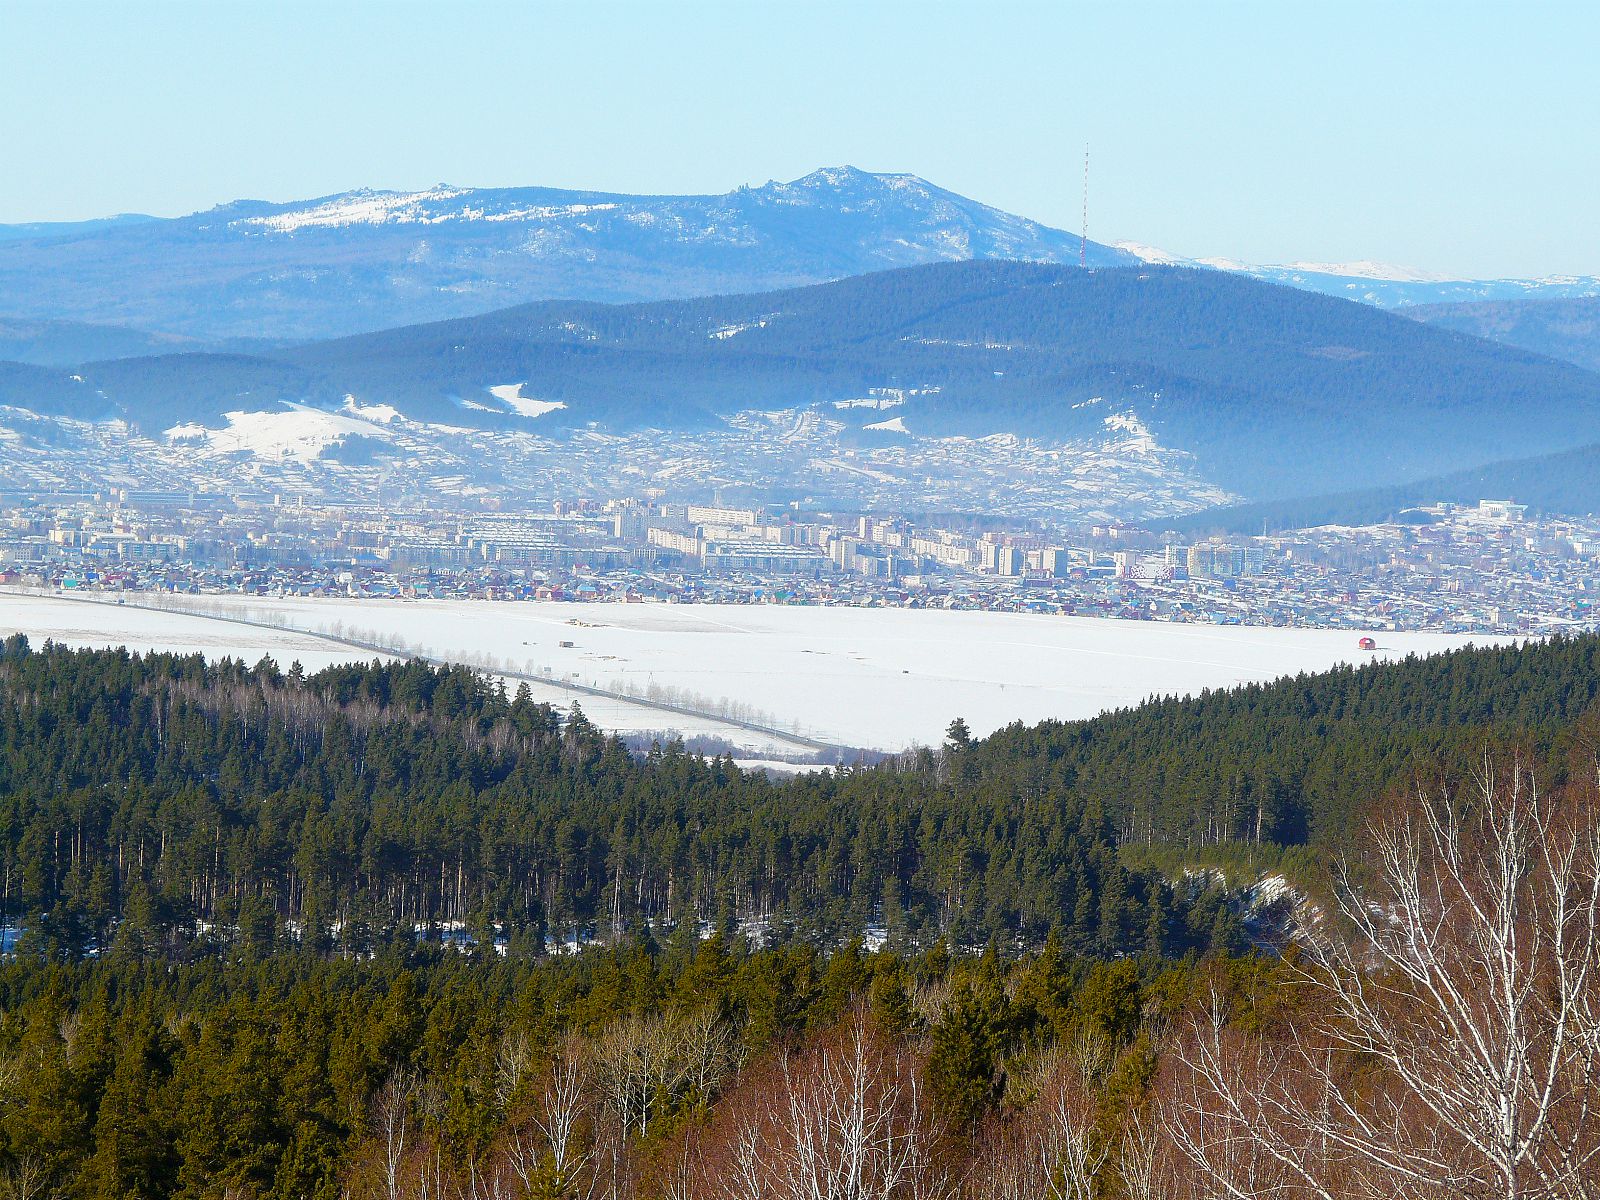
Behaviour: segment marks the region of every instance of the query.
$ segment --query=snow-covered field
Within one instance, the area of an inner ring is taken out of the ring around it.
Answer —
[[[293,599],[220,596],[176,599],[214,613],[381,644],[491,669],[562,679],[787,729],[831,743],[892,749],[938,742],[951,719],[960,715],[980,735],[1012,721],[1083,717],[1159,694],[1182,694],[1360,661],[1442,651],[1475,639],[1441,634],[1376,634],[1379,651],[1359,651],[1357,632],[1169,624],[977,612],[777,606]],[[69,643],[228,652],[252,661],[263,653],[311,667],[371,654],[307,640],[298,635],[182,615],[115,608],[87,612],[79,601],[0,596],[0,631],[19,630]],[[609,728],[718,732],[761,754],[773,751],[773,739],[620,701],[579,697],[590,718]],[[539,697],[566,704],[572,694],[549,687]]]
[[[108,601],[104,603],[56,596],[0,592],[0,638],[21,631],[36,648],[49,639],[73,647],[96,648],[126,647],[139,652],[204,653],[208,658],[235,657],[252,664],[269,655],[285,666],[298,659],[309,672],[364,656],[317,638],[286,631],[262,629],[141,609]]]
[[[313,634],[257,627],[179,611],[154,611],[138,606],[156,599],[144,596],[123,606],[105,598],[28,595],[0,591],[0,638],[15,632],[26,633],[35,647],[49,640],[72,646],[94,648],[124,646],[135,652],[205,653],[210,659],[231,656],[252,664],[269,655],[285,668],[297,660],[310,672],[339,663],[368,660],[381,656],[368,649],[344,645]],[[625,734],[677,733],[685,737],[705,736],[730,740],[748,754],[809,755],[811,748],[794,741],[740,728],[718,719],[693,717],[619,699],[584,694],[531,682],[534,699],[565,709],[577,698],[588,718],[603,728]],[[370,641],[395,640],[393,635],[353,621],[347,631],[364,631]],[[440,653],[436,655],[485,665],[489,657],[475,652]],[[346,626],[337,621],[304,621],[305,629],[346,630]],[[270,624],[276,615],[255,611],[237,614],[252,621],[267,615]],[[204,608],[221,612],[226,610],[207,597]],[[433,650],[413,645],[411,652],[433,655]],[[160,603],[188,602],[166,597]],[[524,681],[507,680],[511,688]]]

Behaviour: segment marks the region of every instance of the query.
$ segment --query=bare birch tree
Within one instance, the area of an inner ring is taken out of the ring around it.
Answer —
[[[372,1122],[380,1143],[386,1200],[398,1200],[403,1193],[402,1173],[412,1124],[412,1103],[415,1091],[415,1081],[409,1073],[399,1070],[390,1076],[373,1099]]]
[[[1499,769],[1486,758],[1465,804],[1436,791],[1422,794],[1414,812],[1380,825],[1375,834],[1371,887],[1360,887],[1346,870],[1339,904],[1356,937],[1318,936],[1305,976],[1315,1017],[1276,1045],[1245,1046],[1228,1034],[1220,1011],[1200,1022],[1179,1053],[1187,1074],[1171,1112],[1175,1138],[1213,1186],[1241,1199],[1272,1195],[1501,1198],[1505,1200],[1582,1200],[1600,1195],[1600,1136],[1594,1110],[1600,1095],[1600,823],[1593,805],[1553,805],[1520,762]]]
[[[967,1181],[967,1194],[985,1200],[1091,1200],[1111,1149],[1095,1130],[1094,1109],[1087,1083],[1088,1061],[1077,1049],[1054,1047],[1039,1056],[1049,1073],[1033,1087],[1034,1098],[1024,1111],[1000,1122],[986,1142]]]
[[[46,1194],[47,1180],[43,1166],[32,1155],[25,1155],[0,1173],[0,1200],[38,1200]]]
[[[857,1014],[834,1036],[778,1066],[770,1093],[738,1115],[730,1154],[715,1175],[715,1193],[726,1200],[939,1200],[950,1192],[934,1164],[919,1071],[904,1052],[881,1045],[864,1016]]]
[[[569,1035],[563,1042],[530,1114],[511,1131],[507,1147],[508,1162],[527,1193],[532,1194],[537,1186],[554,1197],[586,1200],[595,1193],[595,1174],[589,1170],[593,1152],[584,1143],[580,1128],[589,1115],[592,1063],[587,1046],[575,1035]]]

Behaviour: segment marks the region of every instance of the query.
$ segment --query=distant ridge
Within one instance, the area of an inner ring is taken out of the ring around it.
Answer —
[[[1415,306],[1445,306],[1490,301],[1532,301],[1600,296],[1600,276],[1564,275],[1536,278],[1463,279],[1391,264],[1368,261],[1341,263],[1298,262],[1280,265],[1256,265],[1225,258],[1187,258],[1141,243],[1120,240],[1114,246],[1152,265],[1186,266],[1224,271],[1385,308],[1408,312]]]
[[[1406,315],[1437,326],[1487,338],[1574,363],[1591,370],[1600,371],[1600,295],[1562,299],[1503,300],[1420,307],[1406,311]]]
[[[50,240],[79,237],[161,220],[150,215],[129,213],[78,221],[60,222],[35,222],[12,224],[0,224],[0,242],[15,240]]]
[[[159,330],[201,339],[257,338],[306,341],[472,314],[539,299],[632,301],[766,290],[933,262],[995,258],[1078,263],[1079,237],[984,205],[912,176],[839,167],[709,196],[638,196],[545,188],[478,189],[441,185],[414,193],[361,190],[290,203],[243,200],[177,219],[120,219],[71,227],[35,227],[0,238],[0,314]],[[1088,266],[1134,265],[1135,256],[1091,242]]]
[[[1600,443],[1547,455],[1498,461],[1405,484],[1229,506],[1194,513],[1172,522],[1177,530],[1189,533],[1261,534],[1263,528],[1274,533],[1325,525],[1364,525],[1392,520],[1417,507],[1441,503],[1472,505],[1484,498],[1509,498],[1545,514],[1576,516],[1600,512]]]
[[[1117,437],[1132,455],[1156,448],[1188,454],[1200,475],[1235,495],[1263,500],[1400,484],[1517,456],[1536,456],[1600,442],[1600,376],[1562,362],[1356,305],[1231,274],[1156,266],[1087,271],[1061,265],[978,261],[906,268],[784,291],[627,305],[555,301],[253,355],[175,354],[84,364],[60,374],[17,368],[10,403],[51,415],[95,419],[119,415],[153,436],[184,424],[216,429],[230,412],[283,413],[285,403],[335,413],[349,406],[385,406],[412,423],[565,436],[593,432],[724,430],[742,412],[807,412],[856,445],[904,444],[913,454],[920,439],[1008,436],[1052,442]]]

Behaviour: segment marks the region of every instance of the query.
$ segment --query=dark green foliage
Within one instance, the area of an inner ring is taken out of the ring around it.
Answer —
[[[490,1154],[518,1102],[499,1087],[506,1046],[533,1046],[535,1072],[566,1033],[593,1040],[631,1017],[710,1010],[725,1024],[741,1058],[829,1031],[865,1000],[873,1013],[900,1012],[906,1028],[894,1030],[878,1016],[881,1033],[924,1042],[903,997],[914,976],[949,1000],[926,1038],[928,1088],[945,1114],[971,1129],[999,1104],[1014,1057],[1085,1030],[1113,1029],[1134,1046],[1117,1065],[1131,1094],[1142,1088],[1149,1055],[1123,1027],[1127,1013],[1138,1023],[1203,992],[1273,989],[1277,977],[1270,963],[1241,969],[1239,984],[1215,967],[1128,960],[1107,968],[1062,957],[1057,945],[1033,959],[924,957],[920,962],[850,949],[825,962],[809,950],[729,951],[714,940],[675,949],[632,944],[566,959],[487,961],[426,949],[359,962],[286,955],[255,963],[210,961],[157,969],[101,961],[48,969],[29,962],[0,963],[0,1148],[0,1180],[26,1166],[51,1194],[78,1200],[212,1196],[337,1197],[356,1165],[382,1141],[373,1119],[380,1092],[391,1079],[412,1080],[412,1143],[435,1146],[448,1174],[464,1177]],[[651,1100],[657,1122],[699,1118],[720,1096],[712,1091],[663,1094]]]
[[[1013,1009],[1002,988],[1003,979],[992,969],[979,969],[972,977],[957,984],[930,1032],[927,1071],[928,1083],[936,1108],[956,1127],[971,1127],[1005,1089],[1000,1067],[1001,1054],[1015,1033]]]
[[[1125,846],[1177,847],[1197,853],[1168,856],[1174,866],[1215,860],[1209,847],[1231,843],[1303,844],[1348,849],[1366,808],[1448,765],[1457,772],[1490,740],[1521,745],[1550,763],[1549,782],[1559,784],[1572,723],[1600,701],[1600,640],[1592,636],[1494,648],[1472,648],[1390,664],[1368,664],[1180,699],[1159,700],[1087,721],[1006,727],[983,741],[968,754],[980,790],[1027,796],[1070,792],[1082,797],[1086,813],[1103,804],[1108,837]]]
[[[1281,797],[1271,836],[1348,845],[1360,806],[1409,774],[1467,762],[1485,739],[1518,745],[1553,787],[1588,726],[1600,681],[1600,638],[1465,652],[1151,704],[1091,721],[1019,728],[884,767],[824,773],[780,784],[668,748],[636,760],[584,722],[506,694],[471,672],[416,664],[343,666],[304,680],[273,665],[29,647],[17,637],[0,648],[0,822],[5,922],[28,929],[22,953],[0,965],[0,1171],[66,1197],[336,1196],[373,1156],[375,1100],[390,1081],[409,1081],[409,1113],[444,1175],[460,1180],[495,1152],[516,1104],[501,1085],[508,1047],[529,1047],[528,1071],[541,1071],[565,1036],[602,1040],[627,1020],[707,1015],[730,1040],[731,1060],[784,1054],[864,1007],[878,1030],[925,1053],[928,1094],[959,1136],[1035,1089],[1053,1046],[1077,1055],[1108,1129],[1143,1101],[1171,1027],[1196,1000],[1221,993],[1245,1032],[1294,1017],[1282,966],[1255,958],[1158,958],[1200,948],[1243,950],[1241,918],[1220,889],[1166,883],[1183,866],[1314,871],[1312,851],[1238,842],[1257,830],[1255,796]],[[663,1086],[643,1101],[663,1139],[715,1109],[720,1085]],[[921,954],[867,953],[852,938],[892,892]],[[700,922],[765,916],[775,944],[759,951]],[[584,930],[609,942],[571,958],[542,954],[544,931]],[[480,930],[478,947],[459,953],[433,940],[442,921]],[[503,957],[484,944],[496,924],[507,941]]]
[[[1009,727],[987,738],[872,769],[838,769],[780,783],[668,747],[638,760],[587,724],[493,687],[469,671],[414,664],[336,667],[303,681],[272,665],[49,648],[36,654],[14,639],[0,657],[0,923],[24,927],[23,953],[68,962],[97,948],[126,963],[213,953],[260,958],[284,948],[356,956],[397,938],[499,935],[509,952],[537,953],[548,937],[614,939],[645,927],[761,919],[776,938],[822,947],[839,945],[879,920],[900,940],[1039,944],[1054,929],[1070,953],[1110,955],[1244,945],[1236,913],[1217,889],[1168,883],[1185,865],[1227,866],[1228,845],[1346,844],[1365,806],[1444,761],[1465,762],[1486,737],[1520,740],[1559,759],[1571,723],[1600,696],[1600,641],[1589,638],[1457,653],[1156,702],[1089,721]]]
[[[682,926],[758,921],[776,938],[814,947],[837,946],[881,919],[900,940],[980,944],[994,934],[1030,944],[1058,925],[1080,954],[1204,949],[1214,936],[1209,910],[1155,873],[1127,870],[1099,804],[1069,786],[1014,792],[1008,779],[984,780],[977,743],[909,769],[838,769],[781,783],[667,746],[638,759],[576,715],[562,724],[551,709],[505,693],[468,671],[413,664],[334,667],[307,680],[261,665],[109,652],[30,651],[14,641],[0,661],[0,923],[24,927],[23,953],[62,962],[99,951],[128,964],[212,954],[258,960],[285,949],[358,957],[394,941],[447,937],[537,954],[549,939],[609,940]],[[783,1025],[785,1006],[818,968],[799,960],[760,1021]],[[1151,941],[1151,910],[1166,934]]]

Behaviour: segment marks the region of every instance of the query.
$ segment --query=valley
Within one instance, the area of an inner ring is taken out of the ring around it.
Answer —
[[[0,0],[0,1200],[1600,1200],[1600,260],[1593,5],[971,0],[889,4],[474,0]]]
[[[128,595],[126,604],[0,594],[0,629],[67,644],[229,655],[251,663],[268,653],[285,669],[298,658],[309,671],[331,663],[371,659],[372,650],[317,642],[325,635],[477,668],[530,683],[536,700],[568,707],[575,701],[602,728],[627,733],[662,731],[730,740],[745,754],[804,754],[805,748],[717,721],[722,713],[840,746],[892,751],[936,743],[957,716],[980,736],[1013,722],[1082,719],[1158,696],[1180,696],[1350,663],[1382,662],[1506,639],[1429,633],[1384,633],[1379,650],[1363,652],[1349,631],[1177,625],[1021,614],[805,606],[299,599]],[[701,714],[699,719],[627,703],[629,697],[665,700]],[[560,685],[572,682],[593,690],[575,696]],[[237,618],[247,626],[208,621],[206,616]]]

